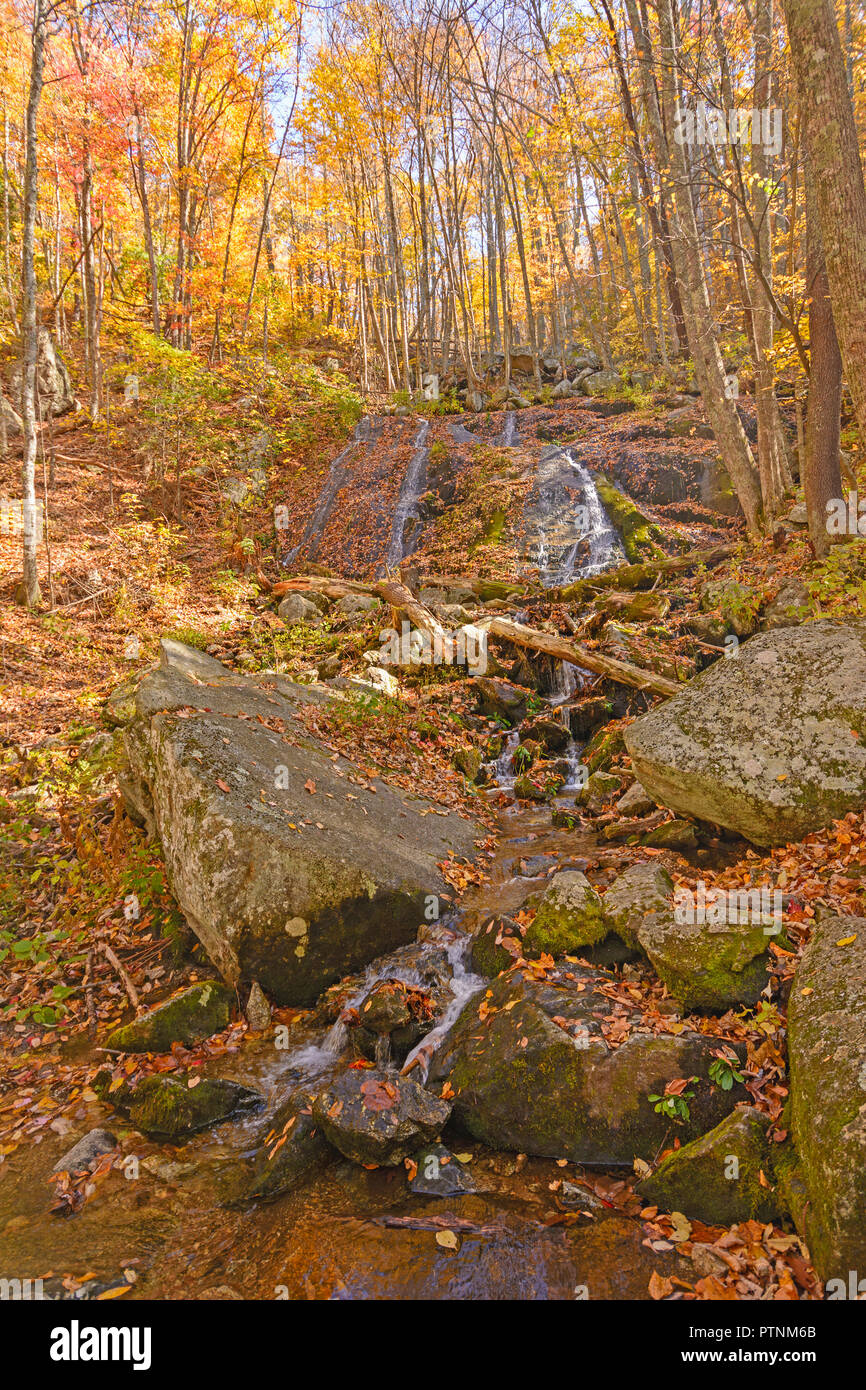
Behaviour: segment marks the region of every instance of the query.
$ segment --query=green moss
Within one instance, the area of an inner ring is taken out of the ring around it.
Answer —
[[[663,552],[657,543],[663,540],[663,533],[660,528],[642,513],[631,499],[617,489],[610,480],[600,475],[595,479],[598,495],[612,523],[620,533],[628,559],[632,563],[661,556]]]
[[[189,1046],[227,1028],[235,995],[233,991],[221,982],[209,980],[198,984],[128,1024],[114,1030],[106,1040],[106,1048],[126,1052],[168,1052],[175,1041]]]

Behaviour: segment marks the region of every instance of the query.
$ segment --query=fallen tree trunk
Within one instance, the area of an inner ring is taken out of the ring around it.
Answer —
[[[735,553],[736,546],[732,544],[723,544],[708,549],[691,552],[685,555],[621,566],[558,588],[544,591],[542,596],[552,602],[558,602],[578,599],[606,588],[627,589],[637,589],[661,575],[681,572],[701,565],[714,566]]]
[[[382,599],[396,609],[404,612],[415,626],[443,644],[449,639],[450,634],[430,609],[414,596],[408,588],[397,580],[384,579],[377,582],[370,590],[372,594]]]
[[[636,689],[649,692],[666,698],[677,694],[681,688],[679,684],[665,677],[583,647],[557,635],[528,627],[505,618],[494,617],[483,620],[477,624],[490,635],[502,638],[528,649],[542,652],[558,660],[565,661],[599,675]]]

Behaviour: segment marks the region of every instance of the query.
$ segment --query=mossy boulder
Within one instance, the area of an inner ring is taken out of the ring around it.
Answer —
[[[775,1187],[767,1131],[771,1124],[770,1118],[750,1105],[735,1110],[710,1132],[667,1155],[653,1174],[639,1184],[638,1191],[645,1201],[668,1211],[677,1211],[711,1225],[729,1226],[747,1220],[778,1221],[783,1212]]]
[[[598,771],[606,771],[614,759],[626,750],[622,729],[605,727],[599,730],[586,745],[581,755],[581,761],[586,765],[589,776]]]
[[[696,848],[698,841],[696,827],[689,821],[675,818],[656,827],[644,836],[641,841],[644,846],[679,850]]]
[[[570,737],[570,732],[567,726],[559,720],[544,716],[525,723],[521,728],[521,738],[524,743],[529,740],[533,740],[541,747],[554,753],[561,752],[567,747]]]
[[[118,1107],[128,1111],[132,1125],[142,1133],[151,1137],[177,1142],[194,1133],[210,1127],[235,1116],[259,1108],[263,1103],[262,1096],[257,1092],[229,1080],[203,1078],[195,1075],[175,1077],[163,1075],[150,1075],[143,1078],[125,1100],[117,1100]]]
[[[841,1278],[847,1282],[849,1271],[866,1272],[866,1045],[863,1038],[866,1013],[866,917],[842,916],[820,919],[804,951],[792,986],[788,1014],[788,1037],[791,1128],[808,1201],[802,1208],[800,1228],[821,1279]]]
[[[581,792],[579,798],[580,804],[585,807],[591,812],[598,812],[615,797],[622,787],[621,779],[613,773],[598,771],[591,774]]]
[[[601,899],[582,872],[567,869],[556,874],[545,891],[535,917],[524,936],[524,947],[528,955],[550,954],[554,957],[599,943],[609,933],[609,927],[604,917]]]
[[[669,1080],[697,1076],[688,1120],[676,1130],[686,1142],[716,1125],[748,1093],[738,1084],[728,1093],[710,1085],[708,1069],[720,1039],[688,1032],[669,1037],[636,1028],[616,1049],[607,1045],[602,1025],[611,1018],[615,1005],[600,989],[615,979],[610,973],[567,962],[538,981],[519,969],[495,979],[487,991],[469,1000],[433,1058],[430,1081],[447,1080],[454,1091],[454,1118],[474,1138],[493,1147],[568,1159],[577,1163],[631,1166],[636,1156],[650,1160],[670,1135],[671,1121],[656,1112],[648,1095],[663,1092]]]
[[[482,755],[480,749],[467,745],[457,749],[453,756],[453,765],[470,781],[474,781],[480,769],[482,762]]]
[[[763,846],[795,842],[866,804],[866,619],[843,624],[825,620],[761,634],[741,644],[736,659],[719,661],[685,685],[678,694],[636,719],[624,733],[634,772],[650,796],[679,814],[725,827]]]
[[[688,1010],[722,1012],[733,1006],[754,1006],[767,983],[768,951],[771,937],[760,922],[735,922],[716,925],[682,922],[670,911],[647,914],[638,931],[638,942],[669,991]]]
[[[502,718],[511,723],[517,723],[524,717],[527,701],[532,692],[505,679],[491,676],[476,676],[474,682],[481,709],[492,716]]]
[[[220,981],[207,980],[196,984],[129,1023],[114,1030],[106,1040],[106,1048],[126,1052],[169,1052],[173,1043],[177,1042],[190,1046],[226,1028],[229,1024],[235,992]]]
[[[330,1082],[317,1098],[313,1106],[313,1118],[327,1139],[346,1157],[360,1164],[395,1166],[424,1144],[436,1139],[450,1116],[450,1105],[414,1082],[410,1077],[377,1070],[347,1070]]]
[[[549,774],[545,774],[540,770],[532,776],[524,773],[515,778],[514,787],[514,795],[520,800],[525,800],[537,802],[545,802],[551,800],[563,779]]]

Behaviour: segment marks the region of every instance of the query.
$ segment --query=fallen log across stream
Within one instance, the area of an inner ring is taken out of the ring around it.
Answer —
[[[681,685],[663,676],[588,648],[560,636],[495,615],[478,619],[473,625],[477,630],[574,665],[632,688],[668,698],[678,693]],[[444,627],[435,614],[403,584],[393,579],[383,579],[371,584],[352,581],[333,580],[320,576],[300,576],[274,586],[274,593],[317,591],[329,597],[339,597],[347,593],[359,593],[379,597],[396,610],[404,613],[416,627],[443,645],[456,640],[456,633]]]
[[[677,694],[682,689],[678,683],[660,675],[585,647],[552,633],[529,627],[497,616],[480,620],[476,625],[490,635],[502,638],[528,649],[538,651],[601,676],[631,687],[667,698]]]

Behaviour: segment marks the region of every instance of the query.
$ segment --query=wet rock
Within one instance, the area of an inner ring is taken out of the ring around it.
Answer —
[[[669,1080],[695,1076],[688,1120],[676,1129],[683,1142],[699,1136],[719,1122],[748,1093],[738,1084],[728,1093],[710,1085],[709,1068],[718,1039],[689,1032],[674,1037],[634,1030],[616,1049],[608,1046],[601,1026],[615,1006],[599,989],[614,976],[566,961],[567,969],[554,969],[539,981],[518,970],[495,979],[485,994],[471,998],[432,1059],[431,1081],[447,1080],[454,1091],[454,1117],[471,1136],[494,1147],[588,1163],[631,1166],[636,1156],[651,1160],[670,1133],[671,1121],[654,1110],[649,1094],[662,1094]]]
[[[747,1220],[777,1221],[781,1214],[779,1198],[775,1195],[767,1131],[772,1123],[769,1117],[750,1105],[735,1110],[710,1132],[667,1155],[654,1173],[637,1186],[645,1201],[667,1211],[676,1211],[710,1225],[729,1226]]]
[[[527,953],[535,955],[545,953],[555,956],[565,954],[600,942],[608,933],[609,927],[604,918],[601,899],[582,872],[569,870],[556,873],[544,894],[534,920],[526,932],[524,942]]]
[[[356,766],[315,742],[299,716],[305,703],[324,705],[332,698],[322,687],[298,686],[276,674],[245,677],[228,672],[198,684],[165,666],[144,676],[136,696],[136,715],[123,737],[127,765],[119,778],[128,810],[160,840],[169,884],[185,916],[222,976],[232,984],[257,980],[276,1004],[310,1005],[329,984],[414,937],[430,894],[450,897],[439,864],[452,853],[472,857],[476,825],[455,814],[431,816],[425,799],[380,782],[373,791],[349,784],[348,775],[365,782]],[[316,820],[315,828],[296,829],[305,819]]]
[[[322,619],[321,611],[310,599],[299,593],[289,593],[281,601],[277,610],[278,616],[289,626],[304,624],[318,625]]]
[[[193,986],[126,1025],[114,1030],[106,1040],[106,1048],[124,1052],[169,1052],[173,1043],[178,1042],[190,1046],[228,1027],[235,993],[220,981],[206,980]]]
[[[473,938],[470,956],[472,972],[485,977],[492,977],[509,968],[523,952],[518,926],[510,918],[497,916],[482,925]]]
[[[270,1201],[299,1186],[310,1173],[319,1170],[334,1159],[334,1153],[312,1116],[315,1093],[301,1087],[276,1112],[263,1135],[253,1165],[253,1172],[243,1199]]]
[[[541,764],[534,775],[522,774],[515,779],[514,786],[514,794],[517,799],[542,803],[551,800],[558,788],[564,782],[564,776],[545,774],[545,765]]]
[[[866,803],[866,621],[843,624],[821,621],[756,636],[741,646],[736,660],[719,661],[691,681],[680,693],[639,718],[624,731],[635,774],[654,799],[679,813],[725,827],[763,846],[795,841]]]
[[[416,1171],[409,1181],[409,1188],[414,1194],[438,1197],[451,1197],[477,1191],[477,1184],[468,1169],[444,1146],[438,1143],[429,1145],[412,1155],[412,1160],[416,1165]]]
[[[561,752],[567,747],[569,740],[569,730],[561,721],[548,717],[539,717],[527,723],[522,727],[521,734],[522,740],[530,739],[538,742],[543,748],[553,752]]]
[[[866,1065],[863,1046],[863,1020],[866,1015],[866,917],[824,917],[815,927],[798,966],[789,1002],[788,1035],[791,1126],[806,1194],[801,1213],[794,1212],[821,1279],[847,1278],[850,1270],[866,1271]]]
[[[614,774],[598,771],[590,775],[578,798],[581,805],[593,813],[598,813],[609,803],[620,789],[622,784],[620,778]]]
[[[234,1082],[220,1079],[151,1075],[143,1078],[125,1100],[118,1101],[118,1106],[127,1109],[133,1126],[145,1135],[176,1141],[235,1116],[260,1107],[264,1101],[259,1093]]]
[[[101,1156],[117,1148],[117,1140],[114,1135],[104,1129],[96,1128],[88,1133],[60,1158],[52,1170],[53,1174],[65,1171],[71,1174],[92,1170]]]
[[[474,678],[474,683],[479,695],[481,707],[487,713],[504,718],[511,722],[518,722],[525,712],[525,708],[530,692],[502,678],[478,676]]]
[[[391,1166],[398,1164],[422,1144],[436,1139],[448,1118],[452,1107],[407,1077],[375,1070],[348,1070],[331,1082],[317,1098],[313,1107],[313,1118],[329,1141],[346,1157],[358,1163]]]

